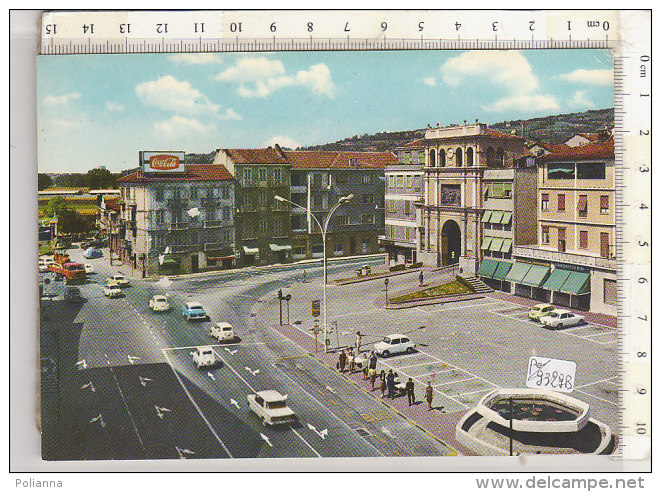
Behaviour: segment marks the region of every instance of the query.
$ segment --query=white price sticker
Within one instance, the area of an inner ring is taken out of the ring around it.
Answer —
[[[576,362],[570,361],[533,356],[529,360],[526,381],[526,386],[530,388],[543,388],[561,392],[570,393],[574,390],[575,382]]]

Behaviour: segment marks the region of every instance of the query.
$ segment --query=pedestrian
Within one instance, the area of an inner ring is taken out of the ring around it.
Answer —
[[[339,366],[340,372],[344,372],[346,365],[347,359],[347,355],[345,351],[346,350],[342,350],[339,356]]]
[[[360,331],[357,331],[356,336],[356,353],[359,354],[360,354],[361,350],[362,338]]]
[[[419,278],[420,287],[424,286],[423,285],[424,278],[423,271],[420,271]]]
[[[364,358],[362,362],[362,368],[363,376],[363,380],[367,380],[369,376],[368,377],[369,365],[369,360],[366,358]]]
[[[350,347],[348,350],[347,360],[349,365],[349,371],[352,375],[355,369],[355,358],[352,347],[351,349]]]
[[[408,402],[409,406],[415,404],[414,383],[411,377],[406,384],[406,391],[408,398]]]
[[[428,404],[428,410],[429,412],[432,408],[433,393],[433,389],[430,381],[429,381],[425,391],[425,398]]]
[[[376,369],[370,368],[369,371],[369,377],[372,389],[373,392],[375,389],[376,375],[377,377]]]
[[[387,386],[385,371],[382,370],[381,373],[380,378],[380,382],[381,398],[385,398],[385,393]]]
[[[374,369],[376,372],[377,364],[377,356],[375,352],[373,351],[371,351],[370,360],[370,369]]]
[[[388,392],[388,397],[392,399],[394,399],[395,393],[395,377],[392,371],[392,369],[390,369],[386,377],[386,381]]]

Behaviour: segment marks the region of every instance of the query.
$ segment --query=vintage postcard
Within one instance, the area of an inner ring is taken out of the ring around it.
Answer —
[[[479,456],[617,457],[622,441],[618,266],[616,59],[611,47],[529,49],[275,50],[44,55],[38,57],[39,233],[39,288],[42,458],[46,460],[281,459],[296,458],[436,458],[450,470],[454,461]]]

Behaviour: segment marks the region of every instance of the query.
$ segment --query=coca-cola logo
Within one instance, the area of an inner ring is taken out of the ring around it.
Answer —
[[[154,155],[149,157],[149,165],[150,169],[155,170],[163,171],[164,170],[171,170],[178,169],[180,165],[179,157],[172,155]]]

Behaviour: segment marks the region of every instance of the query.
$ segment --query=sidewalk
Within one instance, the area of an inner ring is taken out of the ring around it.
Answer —
[[[423,400],[425,388],[417,384],[415,390],[416,404],[409,406],[406,395],[397,396],[393,399],[386,398],[380,399],[380,390],[375,383],[376,390],[372,391],[370,380],[363,380],[362,372],[349,373],[347,369],[343,374],[337,369],[338,353],[324,353],[322,343],[317,343],[316,351],[314,334],[305,332],[292,325],[285,325],[271,324],[270,326],[280,332],[322,363],[343,376],[387,407],[430,435],[440,440],[459,454],[466,455],[476,455],[472,451],[466,448],[456,440],[455,433],[456,423],[465,415],[465,411],[447,414],[441,408],[435,407],[432,401],[432,411],[427,411],[427,403]],[[377,372],[381,369],[377,364]],[[364,356],[368,352],[363,352]]]

